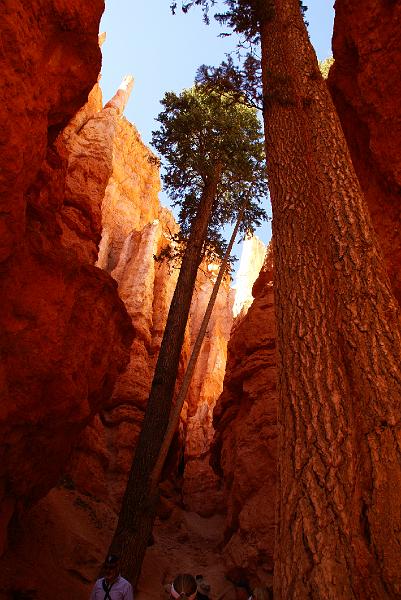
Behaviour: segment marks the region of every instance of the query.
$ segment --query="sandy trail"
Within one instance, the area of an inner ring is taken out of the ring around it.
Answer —
[[[225,600],[230,600],[234,598],[232,585],[224,578],[224,566],[220,550],[223,539],[224,525],[224,516],[218,515],[208,518],[204,518],[195,513],[176,508],[168,520],[164,521],[158,520],[153,532],[155,543],[147,551],[135,600],[165,600],[169,596],[163,587],[171,583],[177,574],[185,572],[195,575],[202,574],[211,587],[210,598],[214,600],[221,598]]]

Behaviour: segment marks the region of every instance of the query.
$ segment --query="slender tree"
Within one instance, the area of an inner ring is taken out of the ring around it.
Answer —
[[[333,104],[322,76],[303,21],[298,0],[226,0],[226,11],[218,17],[252,42],[261,41],[262,94],[268,173],[273,212],[273,233],[275,260],[275,290],[279,356],[279,481],[275,576],[275,597],[279,600],[304,599],[335,600],[401,598],[401,503],[401,428],[401,349],[399,307],[392,294],[368,212]],[[189,4],[208,5],[207,0],[193,0]]]
[[[214,284],[211,296],[210,296],[204,316],[193,346],[180,388],[171,411],[168,426],[159,454],[157,461],[151,475],[151,495],[157,487],[159,482],[164,464],[175,433],[177,429],[182,410],[193,376],[196,365],[214,306],[223,279],[227,270],[231,253],[246,207],[246,199],[238,215],[236,223],[223,259],[220,266],[218,275]]]
[[[165,159],[164,185],[171,197],[180,208],[181,242],[186,242],[179,274],[170,308],[153,379],[142,428],[133,461],[111,550],[121,554],[124,574],[136,585],[154,521],[156,496],[150,493],[151,478],[168,425],[179,362],[197,271],[203,257],[210,253],[219,255],[223,245],[218,230],[222,224],[235,220],[244,197],[250,195],[241,225],[243,231],[250,230],[265,214],[257,205],[266,192],[264,153],[259,122],[255,110],[234,104],[228,95],[206,94],[200,86],[179,94],[167,93],[162,103],[164,107],[158,118],[161,128],[153,135],[153,144]]]

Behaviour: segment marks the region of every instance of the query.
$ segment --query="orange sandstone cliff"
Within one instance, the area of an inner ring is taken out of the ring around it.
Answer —
[[[113,169],[106,189],[102,207],[102,240],[97,264],[110,272],[118,284],[119,293],[131,318],[134,332],[129,365],[117,381],[112,397],[88,427],[81,437],[67,474],[79,489],[106,500],[116,512],[120,504],[145,408],[170,303],[178,274],[178,265],[155,261],[154,257],[171,242],[171,234],[177,233],[177,225],[170,211],[159,204],[160,177],[157,161],[149,149],[143,144],[135,126],[119,115],[111,149]],[[208,450],[213,433],[211,417],[214,404],[221,391],[225,369],[226,351],[232,320],[232,293],[226,281],[220,290],[185,407],[179,433],[180,447],[167,470],[173,478],[182,478],[178,463],[185,454],[184,502],[202,513],[213,512],[218,501],[220,482],[208,465]],[[182,373],[212,289],[215,275],[213,266],[203,265],[198,276],[182,357],[181,372]],[[194,500],[206,484],[213,495],[207,508],[205,503]],[[107,113],[111,100],[100,113]],[[104,154],[109,153],[109,147],[104,147]]]
[[[43,600],[52,599],[85,598],[102,561],[112,533],[144,412],[154,366],[178,272],[177,268],[165,262],[156,262],[154,258],[170,241],[170,235],[178,230],[171,212],[160,206],[158,196],[160,181],[157,160],[142,142],[136,129],[122,114],[132,83],[127,77],[114,98],[103,107],[98,86],[94,87],[85,106],[74,117],[56,141],[58,152],[64,152],[66,165],[66,201],[57,217],[62,249],[82,261],[94,262],[99,241],[97,264],[102,270],[90,267],[106,280],[114,279],[129,316],[134,333],[127,370],[118,377],[112,394],[97,405],[97,413],[71,440],[75,450],[65,455],[63,465],[70,456],[59,483],[34,508],[24,514],[14,528],[10,548],[1,564],[7,579],[6,593],[29,593],[30,589]],[[165,520],[179,505],[210,516],[222,509],[221,481],[209,467],[209,446],[213,437],[212,410],[221,390],[225,370],[226,348],[232,321],[232,292],[226,281],[220,290],[178,433],[167,463],[164,496],[159,511]],[[215,279],[216,266],[203,265],[198,278],[182,359],[182,373]],[[115,346],[104,336],[104,357],[112,364],[118,357]],[[82,338],[75,346],[75,358],[78,363],[84,354],[86,339]],[[104,312],[104,323],[96,323],[95,334],[111,326],[110,317]],[[166,574],[160,571],[155,586],[160,590]],[[208,489],[208,504],[201,501],[202,493]],[[61,540],[63,545],[54,545],[50,540]],[[83,320],[82,327],[88,330],[88,322]]]
[[[212,450],[212,463],[217,473],[222,477],[226,507],[226,519],[224,545],[222,551],[228,575],[235,580],[246,579],[254,586],[270,584],[273,570],[275,522],[277,407],[275,347],[276,343],[275,328],[272,257],[269,251],[261,272],[253,287],[254,300],[247,313],[236,325],[229,342],[227,367],[223,392],[216,404],[213,421],[215,432]]]
[[[401,79],[399,75],[401,62],[401,6],[399,2],[388,0],[381,2],[371,0],[361,3],[356,0],[337,0],[335,6],[336,11],[333,41],[333,53],[335,61],[330,71],[328,83],[348,144],[356,172],[368,203],[375,229],[378,235],[395,295],[401,302],[401,239],[400,232],[401,210],[401,120],[400,113]]]
[[[88,4],[79,0],[34,0],[28,3],[17,0],[2,5],[2,44],[1,48],[2,82],[0,181],[0,295],[1,301],[0,324],[1,347],[0,390],[1,397],[0,422],[1,453],[0,468],[0,554],[5,547],[10,523],[26,507],[35,502],[56,484],[64,469],[72,448],[83,428],[110,395],[117,376],[124,368],[131,339],[131,324],[112,277],[94,267],[94,249],[100,239],[100,208],[75,195],[72,202],[67,183],[68,163],[65,150],[56,140],[58,134],[87,99],[99,73],[98,25],[104,2],[97,0]],[[63,224],[73,205],[87,220],[80,228],[80,241],[73,247],[63,245]],[[79,251],[90,242],[92,246],[91,261],[87,251]],[[105,184],[102,172],[96,185]]]

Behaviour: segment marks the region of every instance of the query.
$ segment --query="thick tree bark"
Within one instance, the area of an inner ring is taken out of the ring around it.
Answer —
[[[304,599],[335,600],[401,598],[401,432],[401,349],[399,307],[393,296],[364,201],[334,107],[322,78],[300,14],[298,0],[275,0],[275,17],[261,26],[265,124],[269,182],[272,199],[279,365],[280,410],[278,519],[275,576],[275,599],[280,600]]]
[[[201,260],[203,246],[221,171],[218,165],[213,178],[208,181],[204,189],[197,214],[193,222],[190,234],[170,308],[153,379],[142,428],[132,464],[115,534],[109,550],[121,555],[123,575],[136,587],[141,567],[154,522],[156,497],[149,494],[150,477],[156,463],[169,421],[174,389],[189,311],[198,268]]]

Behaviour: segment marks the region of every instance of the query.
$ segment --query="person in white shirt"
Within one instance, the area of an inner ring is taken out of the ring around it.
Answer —
[[[133,600],[133,590],[130,583],[120,575],[120,561],[118,556],[114,555],[109,555],[105,561],[104,568],[105,576],[97,580],[91,593],[90,600]]]

